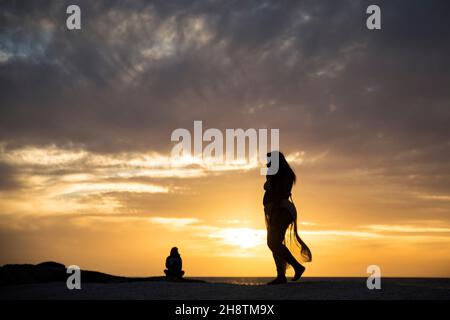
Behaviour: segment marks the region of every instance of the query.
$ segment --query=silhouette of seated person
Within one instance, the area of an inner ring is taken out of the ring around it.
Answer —
[[[177,247],[173,247],[171,250],[170,255],[166,258],[166,262],[165,265],[167,269],[164,270],[164,274],[165,273],[167,277],[180,278],[184,275],[184,271],[182,271],[182,260]]]

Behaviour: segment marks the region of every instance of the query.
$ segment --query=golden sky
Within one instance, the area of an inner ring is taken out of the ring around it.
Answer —
[[[65,150],[51,146],[46,148],[25,148],[10,152],[1,151],[1,161],[23,168],[17,178],[22,188],[2,192],[0,211],[4,213],[1,220],[1,263],[35,263],[46,260],[55,260],[68,264],[76,264],[84,268],[124,275],[161,274],[165,258],[172,246],[178,246],[184,260],[184,268],[189,276],[269,276],[275,273],[270,251],[266,246],[262,202],[264,176],[259,175],[259,167],[220,170],[212,167],[170,163],[170,157],[156,154],[124,154],[114,157],[91,153],[84,150]],[[424,194],[418,194],[389,183],[383,179],[374,179],[368,172],[350,171],[332,175],[308,174],[309,168],[327,162],[325,155],[311,158],[299,152],[287,156],[299,176],[299,183],[294,187],[293,198],[300,211],[299,219],[301,234],[313,251],[313,262],[307,264],[307,276],[364,276],[368,265],[378,264],[385,276],[448,276],[450,261],[450,225],[445,219],[437,217],[449,199],[436,199]]]
[[[202,120],[204,128],[280,129],[280,147],[299,177],[292,194],[299,213],[300,233],[313,252],[313,261],[307,264],[305,276],[366,276],[367,265],[379,265],[384,276],[450,276],[450,173],[449,50],[450,22],[441,15],[448,10],[448,2],[382,1],[382,30],[367,30],[364,16],[370,1],[189,1],[121,1],[82,2],[81,30],[66,30],[66,6],[62,0],[43,3],[4,1],[0,3],[0,241],[0,263],[36,263],[49,260],[120,275],[162,275],[165,259],[173,245],[179,247],[187,276],[275,276],[271,253],[266,246],[262,202],[264,178],[255,164],[216,165],[170,161],[171,133],[178,128],[192,129],[194,120]]]

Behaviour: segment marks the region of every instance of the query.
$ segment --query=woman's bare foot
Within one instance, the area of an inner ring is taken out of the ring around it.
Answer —
[[[299,266],[295,268],[295,274],[291,281],[295,281],[299,280],[302,275],[304,272],[306,268],[304,266],[300,265]]]
[[[273,280],[267,283],[267,285],[276,285],[283,284],[287,283],[287,280],[285,276],[276,276],[278,277]]]

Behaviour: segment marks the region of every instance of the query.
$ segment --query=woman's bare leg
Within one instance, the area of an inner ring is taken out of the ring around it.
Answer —
[[[272,252],[275,263],[278,277],[285,277],[286,271],[286,263],[283,258],[282,258],[274,253],[273,254]]]
[[[286,263],[288,263],[293,267],[295,271],[295,275],[292,280],[294,281],[299,279],[303,273],[305,269],[295,258],[289,250],[283,243],[286,231],[290,223],[289,219],[286,219],[282,211],[269,226],[268,230],[267,243],[273,254],[274,259],[277,269],[277,279],[286,281],[285,280]]]

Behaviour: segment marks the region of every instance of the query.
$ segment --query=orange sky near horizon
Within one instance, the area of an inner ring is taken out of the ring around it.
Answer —
[[[113,156],[94,154],[85,150],[71,151],[50,146],[46,148],[26,148],[12,152],[1,151],[2,160],[23,167],[20,190],[1,192],[0,212],[9,212],[0,218],[1,248],[0,264],[13,263],[35,263],[51,260],[118,275],[141,276],[162,274],[165,258],[172,246],[179,246],[187,276],[273,276],[275,272],[271,254],[265,243],[265,231],[262,203],[264,176],[259,175],[259,167],[218,171],[208,167],[187,165],[171,166],[163,155],[148,154]],[[313,261],[307,264],[306,276],[366,276],[366,267],[373,264],[380,266],[383,275],[397,277],[450,277],[450,223],[438,213],[445,210],[446,199],[436,199],[401,188],[382,178],[374,178],[369,172],[339,171],[331,175],[325,169],[329,160],[327,155],[313,156],[298,152],[287,155],[299,179],[293,190],[293,198],[299,210],[300,233],[313,252]],[[68,168],[78,168],[80,173],[63,173]],[[159,181],[149,183],[149,177],[160,176]]]

